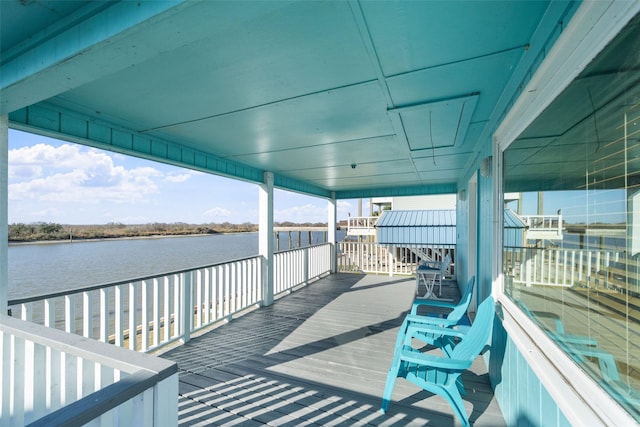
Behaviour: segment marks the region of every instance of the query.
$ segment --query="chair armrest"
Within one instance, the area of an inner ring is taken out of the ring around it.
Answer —
[[[412,324],[430,325],[434,326],[443,327],[448,327],[455,326],[458,322],[445,318],[433,317],[427,316],[408,314],[405,319]]]
[[[430,354],[421,353],[411,349],[411,348],[406,347],[402,349],[400,356],[401,360],[408,362],[435,368],[447,369],[448,370],[463,371],[467,369],[471,366],[472,361],[469,360],[453,359],[438,356]]]
[[[449,336],[453,337],[462,338],[466,335],[466,333],[449,328],[433,324],[419,323],[410,323],[407,328],[405,336],[409,337],[416,333],[429,333],[434,335],[443,336]]]
[[[429,300],[415,300],[412,305],[411,314],[416,314],[418,306],[423,305],[442,308],[454,308],[460,303],[455,303],[447,301]]]

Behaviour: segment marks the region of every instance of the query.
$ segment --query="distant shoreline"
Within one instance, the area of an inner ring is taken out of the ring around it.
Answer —
[[[92,242],[112,240],[149,239],[207,236],[221,234],[254,233],[259,231],[258,225],[249,223],[239,224],[232,224],[227,222],[219,224],[153,223],[146,224],[128,225],[117,223],[113,223],[98,225],[66,225],[43,222],[39,223],[27,224],[21,223],[9,224],[8,244],[14,245]],[[286,222],[274,224],[276,228],[285,229],[312,229],[326,227],[326,224],[297,224]]]
[[[109,241],[114,240],[127,240],[150,239],[175,238],[186,237],[202,237],[219,235],[236,234],[255,233],[258,231],[232,231],[230,232],[206,233],[182,234],[148,235],[111,237],[93,238],[60,239],[37,240],[23,241],[10,241],[7,243],[11,246],[33,245],[44,244],[63,244],[93,242]]]

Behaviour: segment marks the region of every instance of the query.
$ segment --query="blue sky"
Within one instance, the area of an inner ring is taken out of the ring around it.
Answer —
[[[102,224],[112,222],[135,224],[155,222],[216,223],[258,223],[258,189],[257,185],[96,149],[72,143],[9,129],[9,223],[54,222],[64,224]],[[327,200],[301,194],[276,190],[274,196],[274,220],[278,222],[327,222]],[[349,211],[353,217],[357,214],[357,200],[338,201],[338,219],[346,219]],[[365,205],[363,212],[370,212]]]

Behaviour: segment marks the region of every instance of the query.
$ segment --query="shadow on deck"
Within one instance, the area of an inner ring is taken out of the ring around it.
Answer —
[[[415,287],[413,278],[405,278],[352,274],[339,274],[329,276],[277,301],[271,306],[256,310],[165,353],[162,357],[178,362],[180,371],[179,425],[255,426],[262,425],[292,426],[315,425],[382,425],[386,426],[429,425],[442,426],[459,425],[450,407],[443,398],[421,390],[402,380],[398,380],[387,415],[379,412],[386,374],[391,360],[396,332],[411,303]],[[477,358],[472,368],[463,377],[468,393],[464,400],[472,423],[477,426],[499,426],[505,424],[490,387],[483,358]],[[458,290],[443,286],[443,294]]]

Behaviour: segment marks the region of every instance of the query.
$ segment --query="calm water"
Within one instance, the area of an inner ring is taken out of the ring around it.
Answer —
[[[9,269],[9,284],[8,297],[12,299],[113,282],[195,267],[258,255],[258,233],[240,233],[217,235],[87,242],[11,245],[8,253]],[[288,233],[280,233],[280,250],[289,249],[289,240]],[[312,234],[312,244],[323,243],[323,233]],[[308,246],[308,233],[302,233],[302,246]],[[297,233],[292,242],[297,246]]]

